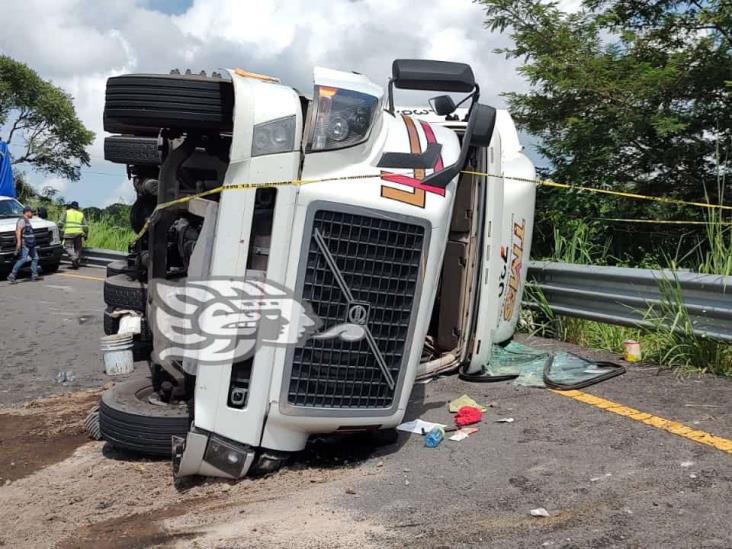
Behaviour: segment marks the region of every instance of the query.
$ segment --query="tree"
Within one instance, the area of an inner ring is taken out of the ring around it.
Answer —
[[[7,133],[3,138],[8,144],[20,144],[20,148],[13,147],[16,151],[13,158],[13,165],[26,164],[42,172],[61,176],[74,181],[79,179],[81,166],[89,166],[90,159],[86,149],[94,140],[94,133],[85,128],[77,116],[70,96],[60,88],[44,80],[29,67],[6,56],[0,55],[0,127],[7,127]]]
[[[519,70],[531,84],[529,92],[505,94],[519,126],[540,138],[539,151],[552,163],[548,174],[559,180],[703,200],[706,192],[716,195],[715,183],[720,170],[729,171],[727,157],[732,155],[732,3],[725,1],[635,0],[585,0],[579,12],[562,12],[555,3],[535,0],[479,0],[485,5],[486,25],[492,30],[509,31],[514,45],[500,51],[508,56],[526,60]]]

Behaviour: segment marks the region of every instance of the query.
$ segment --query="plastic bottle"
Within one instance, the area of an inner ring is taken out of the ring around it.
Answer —
[[[444,438],[445,432],[444,428],[440,426],[435,426],[432,430],[424,436],[425,446],[429,448],[434,448],[440,445],[440,444]]]

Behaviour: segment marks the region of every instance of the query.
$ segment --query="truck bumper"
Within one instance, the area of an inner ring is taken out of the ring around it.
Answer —
[[[44,246],[38,248],[39,260],[39,264],[42,266],[52,265],[60,262],[63,251],[61,244],[55,244],[57,245]],[[17,254],[13,251],[11,252],[0,252],[0,270],[5,271],[11,270],[17,259]],[[29,264],[23,267],[25,268],[29,268]]]

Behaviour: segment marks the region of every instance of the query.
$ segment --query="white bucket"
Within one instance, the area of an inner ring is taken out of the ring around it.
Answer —
[[[131,373],[134,369],[132,346],[133,346],[133,334],[125,333],[127,334],[116,334],[102,337],[100,348],[103,354],[104,365],[106,374],[111,376],[122,375]]]

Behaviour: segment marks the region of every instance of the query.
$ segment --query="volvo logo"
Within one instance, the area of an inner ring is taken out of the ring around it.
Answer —
[[[369,313],[369,308],[368,304],[354,303],[350,304],[348,309],[347,318],[348,322],[359,325],[366,325],[368,319]]]

